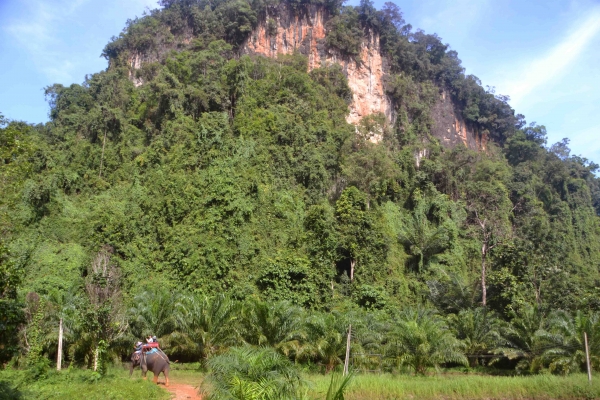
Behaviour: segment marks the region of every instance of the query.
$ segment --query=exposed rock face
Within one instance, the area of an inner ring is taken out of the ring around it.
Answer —
[[[337,63],[341,65],[348,79],[348,84],[353,93],[353,97],[347,121],[356,125],[362,117],[375,113],[383,113],[389,121],[393,120],[391,102],[385,93],[383,84],[384,62],[380,52],[379,36],[371,33],[363,41],[360,54],[360,63],[347,57],[343,57],[337,52],[326,48],[325,42],[326,30],[325,24],[328,18],[324,8],[312,5],[307,7],[304,12],[297,12],[291,9],[285,4],[281,4],[253,31],[244,47],[245,52],[251,54],[259,54],[274,58],[279,54],[290,54],[296,51],[307,56],[309,71],[331,63]]]
[[[330,17],[324,7],[316,5],[305,5],[294,11],[286,2],[269,8],[266,16],[251,33],[241,50],[243,53],[260,55],[275,58],[280,54],[291,54],[296,51],[308,57],[308,71],[333,63],[341,65],[353,95],[346,121],[357,126],[363,117],[377,113],[385,115],[388,123],[395,124],[396,114],[391,99],[386,95],[383,78],[387,70],[386,59],[381,55],[379,35],[369,31],[363,39],[358,62],[353,58],[344,56],[338,51],[327,47],[325,41],[327,30],[326,24]],[[465,122],[447,91],[441,91],[439,99],[431,111],[434,123],[430,134],[439,139],[444,146],[453,147],[461,143],[470,149],[486,151],[488,135],[480,132],[476,127]],[[158,61],[172,50],[183,48],[191,42],[193,33],[187,32],[179,43],[161,42],[160,46],[152,52],[144,53],[133,52],[129,55],[128,62],[130,68],[129,77],[136,86],[144,84],[137,71],[145,64]],[[369,140],[374,142],[382,141],[382,131],[370,132]],[[426,154],[415,155],[417,164]]]
[[[432,110],[432,114],[434,121],[434,125],[430,133],[439,139],[444,146],[449,147],[453,147],[461,143],[471,149],[485,151],[487,146],[488,139],[488,135],[480,132],[476,127],[472,126],[465,121],[455,107],[448,92],[444,90],[441,92],[439,101],[435,105]]]
[[[137,88],[143,84],[143,80],[137,77],[135,71],[141,68],[144,61],[143,56],[137,53],[135,53],[129,57],[128,62],[130,67],[129,72],[129,78]]]

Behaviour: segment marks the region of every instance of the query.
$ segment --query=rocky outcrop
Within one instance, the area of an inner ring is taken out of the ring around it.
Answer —
[[[144,62],[144,56],[138,53],[135,53],[128,58],[129,72],[129,78],[137,88],[143,84],[143,80],[138,76],[136,71],[140,69]]]
[[[388,124],[395,124],[396,114],[392,101],[386,93],[384,85],[384,77],[388,69],[385,57],[381,56],[379,35],[373,32],[366,32],[361,44],[359,57],[350,57],[343,55],[339,50],[326,46],[327,22],[330,18],[325,7],[317,5],[305,5],[294,8],[287,2],[278,5],[268,7],[265,15],[259,22],[240,49],[242,53],[265,56],[275,58],[280,55],[297,52],[308,57],[308,71],[334,63],[340,64],[347,78],[352,97],[347,118],[348,123],[356,125],[366,116],[378,113],[385,115]],[[469,124],[463,119],[447,91],[441,89],[439,98],[431,110],[434,123],[430,133],[446,147],[453,147],[460,144],[472,149],[486,151],[488,135],[480,132],[475,125]],[[160,61],[171,51],[186,48],[193,38],[191,32],[187,32],[177,41],[159,39],[156,48],[145,53],[132,51],[127,59],[129,70],[129,77],[136,86],[143,85],[140,70],[144,64]],[[369,140],[376,142],[382,141],[382,129],[375,132],[369,132]],[[418,154],[416,163],[427,154]]]
[[[471,149],[485,151],[487,147],[488,135],[479,131],[476,127],[466,122],[456,108],[451,98],[450,94],[446,91],[442,89],[439,99],[432,109],[432,116],[434,121],[434,125],[431,130],[432,136],[438,138],[444,147],[454,147],[460,143]]]
[[[364,39],[360,51],[359,62],[349,57],[344,57],[334,49],[328,49],[325,44],[327,15],[324,8],[312,5],[307,7],[301,12],[290,9],[287,4],[282,4],[273,9],[251,34],[242,50],[249,54],[258,54],[270,57],[275,57],[280,54],[290,54],[296,51],[307,56],[309,71],[331,63],[337,63],[341,65],[344,72],[348,79],[348,84],[353,94],[347,121],[356,125],[364,116],[376,113],[383,113],[389,121],[393,120],[391,102],[385,93],[383,84],[384,60],[380,53],[379,36],[370,32]]]

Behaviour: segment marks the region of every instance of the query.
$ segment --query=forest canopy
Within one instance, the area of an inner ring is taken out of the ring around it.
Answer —
[[[162,0],[159,9],[132,21],[102,51],[110,66],[104,71],[87,76],[82,85],[52,85],[44,90],[50,105],[50,122],[34,126],[0,117],[0,325],[2,332],[0,360],[54,354],[56,339],[40,339],[58,314],[73,320],[69,359],[82,364],[101,343],[121,355],[125,343],[152,326],[134,319],[148,310],[131,311],[150,293],[177,293],[207,311],[221,294],[232,304],[254,304],[257,310],[270,303],[323,317],[318,323],[306,317],[314,337],[345,329],[331,315],[373,315],[383,321],[397,321],[385,333],[398,338],[407,333],[398,327],[431,322],[428,329],[439,333],[453,326],[452,335],[437,338],[457,350],[453,362],[465,361],[463,354],[488,354],[493,347],[460,351],[461,329],[457,321],[463,318],[492,318],[516,329],[530,313],[550,320],[587,321],[600,310],[600,185],[595,162],[570,154],[567,140],[549,146],[544,126],[527,122],[508,105],[508,98],[483,88],[477,77],[466,75],[457,54],[438,37],[406,25],[399,8],[390,2],[379,11],[367,0],[354,7],[335,1],[287,1],[299,13],[311,4],[324,7],[330,16],[325,44],[355,58],[364,33],[373,30],[380,35],[381,51],[391,66],[384,83],[398,116],[392,125],[375,114],[355,127],[345,122],[351,91],[339,64],[308,70],[308,59],[300,54],[270,58],[240,54],[240,47],[275,2],[235,0]],[[440,89],[448,90],[463,119],[491,138],[486,151],[444,146],[431,134],[433,105]],[[173,351],[191,358],[211,358],[205,347],[194,347],[173,340]],[[111,285],[110,295],[100,300],[90,297],[90,286]],[[131,76],[129,57],[134,52],[147,55],[144,64]],[[179,329],[192,337],[199,327],[179,326],[174,322],[161,333],[166,337]],[[260,333],[245,333],[234,340],[260,345]],[[116,271],[104,276],[92,268],[103,259]],[[381,127],[382,140],[375,144],[367,139],[374,126]],[[232,323],[229,317],[251,311],[232,310],[223,321]],[[31,338],[39,337],[39,349],[31,344]],[[511,352],[518,361],[531,359]],[[550,366],[553,361],[545,358],[540,365]],[[551,323],[537,327],[550,331]]]

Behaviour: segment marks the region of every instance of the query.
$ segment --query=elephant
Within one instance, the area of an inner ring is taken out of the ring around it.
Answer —
[[[130,372],[130,377],[132,376],[134,368],[140,366],[141,358],[141,351],[135,351],[131,356],[130,361],[131,359]]]
[[[141,367],[143,379],[146,379],[146,372],[151,371],[154,375],[153,382],[157,383],[159,374],[162,372],[165,377],[165,385],[169,386],[169,379],[170,363],[168,357],[160,350],[147,353],[136,352],[131,355],[130,377],[132,376],[134,368],[139,365]]]

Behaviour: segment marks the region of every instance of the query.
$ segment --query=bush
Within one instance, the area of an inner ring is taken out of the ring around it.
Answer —
[[[232,348],[225,353],[211,359],[208,364],[211,371],[206,380],[210,386],[209,399],[271,400],[293,399],[299,397],[299,390],[303,383],[298,369],[286,358],[271,348],[255,348],[246,346]]]

